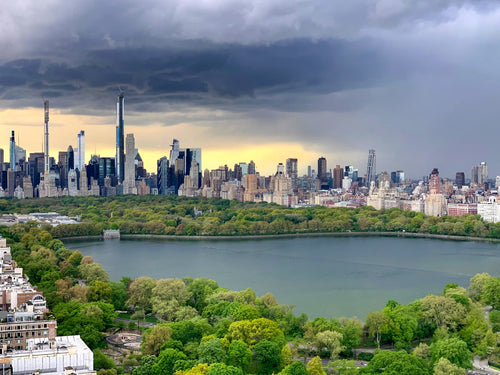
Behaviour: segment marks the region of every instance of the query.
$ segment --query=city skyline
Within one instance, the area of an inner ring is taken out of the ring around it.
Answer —
[[[42,95],[51,101],[51,149],[64,150],[80,130],[86,131],[87,158],[95,152],[112,157],[115,137],[115,98],[121,87],[127,94],[125,132],[134,133],[148,170],[165,153],[172,138],[182,139],[183,143],[204,148],[205,167],[212,168],[230,156],[228,163],[253,160],[266,173],[270,173],[278,162],[298,157],[300,174],[322,154],[333,165],[352,164],[364,170],[367,149],[377,149],[380,168],[387,170],[405,169],[408,176],[418,177],[430,168],[437,167],[449,178],[485,159],[493,173],[500,173],[500,163],[496,161],[497,99],[500,93],[495,51],[500,50],[500,4],[492,1],[434,1],[410,2],[381,0],[349,2],[318,0],[299,5],[283,0],[265,2],[233,0],[200,4],[184,0],[135,2],[111,0],[105,4],[82,0],[74,4],[40,4],[31,0],[6,4],[1,15],[0,102],[0,146],[6,150],[11,130],[15,129],[23,147],[41,152],[39,107]]]
[[[225,165],[231,168],[235,164],[261,161],[265,160],[264,167],[259,168],[259,164],[256,163],[259,172],[263,175],[273,175],[276,171],[276,165],[284,163],[290,159],[294,159],[297,166],[298,176],[308,176],[310,167],[318,173],[318,160],[325,159],[322,153],[314,151],[310,152],[311,155],[319,155],[316,159],[301,163],[301,160],[294,155],[288,156],[285,150],[277,151],[266,149],[265,155],[271,155],[271,158],[265,157],[259,158],[259,147],[248,150],[248,160],[242,159],[235,159],[234,155],[229,158],[218,160],[209,158],[208,162],[204,159],[204,169],[212,170]],[[85,160],[81,162],[77,157],[75,164],[86,165],[93,155],[97,155],[102,157],[115,158],[115,163],[119,151],[118,144],[119,144],[118,133],[119,126],[115,123],[114,137],[115,143],[115,147],[113,151],[109,151],[109,147],[104,148],[107,152],[102,153],[98,152],[96,147],[93,151],[85,150],[85,131],[81,130],[73,137],[77,142],[67,144],[70,146],[76,145],[75,151],[80,152],[77,145],[83,145],[84,150]],[[332,161],[326,158],[327,167],[326,171],[332,173],[332,177],[336,166],[353,166],[359,170],[360,177],[364,176],[369,177],[368,172],[370,167],[371,153],[375,153],[375,149],[369,149],[365,156],[365,165],[362,161],[358,164],[352,162],[352,160],[344,158],[342,162]],[[163,154],[161,155],[152,150],[142,150],[138,144],[135,148],[143,155],[147,156],[141,158],[148,161],[144,163],[145,170],[155,173],[158,160],[164,156],[170,160],[171,155],[170,144],[167,140],[167,144]],[[48,100],[44,100],[44,106],[43,110],[44,116],[44,136],[42,149],[38,151],[28,149],[19,142],[20,137],[19,130],[9,130],[9,134],[11,134],[9,143],[11,143],[15,132],[15,143],[16,147],[20,146],[26,151],[26,159],[30,153],[45,152],[46,145],[45,128],[45,122],[47,122],[48,116],[46,109],[48,105]],[[117,97],[115,119],[121,123],[120,135],[125,136],[127,133],[136,137],[136,133],[130,132],[124,123],[126,116],[123,111],[123,103],[124,93],[121,91]],[[465,167],[445,177],[453,180],[457,173],[465,173],[465,180],[474,180],[473,171],[468,173],[470,169],[477,168],[473,162],[471,167]],[[8,143],[2,148],[3,142],[0,142],[0,149],[4,149],[4,160],[10,162],[10,154],[7,153],[10,147]],[[56,161],[60,158],[59,153],[66,149],[57,149],[57,147],[48,155]],[[424,170],[422,174],[413,176],[406,174],[406,177],[416,180],[427,175]],[[375,168],[376,174],[384,172],[391,173],[391,169],[384,168],[378,169]],[[286,155],[286,159],[276,159],[276,154]],[[100,140],[106,143],[106,139],[101,132],[99,135]],[[490,168],[490,179],[499,174],[494,172],[492,174]],[[479,161],[475,164],[482,164],[487,163],[489,166],[489,161]],[[400,168],[394,168],[406,172],[405,166],[401,166]],[[209,153],[213,155],[221,154],[221,151]],[[61,139],[56,136],[56,142],[61,143]],[[366,165],[366,157],[368,154],[368,165]],[[205,159],[207,153],[205,149],[204,154]],[[62,141],[64,144],[65,137]],[[198,148],[204,149],[203,146]],[[142,130],[144,128],[138,127]],[[427,168],[434,168],[430,166]],[[131,127],[137,129],[137,127]]]

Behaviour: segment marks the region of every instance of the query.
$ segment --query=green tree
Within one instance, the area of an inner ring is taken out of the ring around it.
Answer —
[[[139,307],[145,310],[145,312],[151,312],[151,304],[152,290],[156,284],[156,280],[149,277],[142,276],[132,281],[129,286],[129,298],[127,302],[127,306]]]
[[[254,352],[254,356],[256,360],[260,363],[260,371],[257,373],[261,374],[266,375],[274,373],[278,370],[281,362],[280,349],[279,345],[274,342],[270,341],[264,339],[260,341],[255,345]]]
[[[96,301],[111,302],[112,296],[112,288],[105,282],[98,280],[96,280],[91,283],[90,287],[87,292],[87,299],[89,302]]]
[[[361,374],[381,374],[381,373],[389,375],[429,375],[430,373],[424,360],[421,359],[409,354],[404,351],[393,352],[389,351],[381,351],[375,355],[365,368],[361,370]]]
[[[152,374],[152,368],[156,361],[156,356],[152,355],[143,355],[140,362],[140,366],[136,368],[132,371],[132,375],[148,375]]]
[[[482,300],[483,296],[483,292],[486,284],[491,278],[491,276],[487,273],[479,273],[477,274],[471,278],[470,283],[468,290],[468,291],[470,298],[474,300],[474,301],[478,301]]]
[[[221,363],[225,362],[226,358],[226,352],[223,347],[221,339],[217,338],[212,338],[212,339],[201,342],[198,348],[198,358],[200,363],[205,363],[209,364],[216,363]]]
[[[223,363],[216,363],[211,366],[207,372],[207,375],[243,375],[243,371],[239,368],[237,367],[229,366]]]
[[[88,264],[82,264],[77,267],[83,279],[87,280],[87,284],[97,280],[104,282],[109,282],[109,276],[105,270],[104,270],[100,264],[96,263],[92,263]]]
[[[280,373],[280,374],[287,375],[309,375],[309,374],[304,363],[298,360],[297,360],[284,368]]]
[[[239,340],[233,340],[229,345],[227,352],[227,364],[233,366],[238,367],[244,369],[249,365],[252,359],[252,353],[247,344]]]
[[[95,370],[106,369],[111,369],[116,367],[113,361],[110,359],[103,353],[99,350],[97,349],[93,351],[94,353],[94,368]]]
[[[327,351],[330,355],[330,359],[335,359],[341,351],[345,349],[345,348],[341,343],[343,336],[340,332],[332,331],[323,331],[318,333],[315,338],[315,344],[317,347],[319,352]]]
[[[443,357],[439,359],[439,360],[434,366],[434,375],[464,375],[466,374],[466,370],[457,366],[449,361],[449,360]]]
[[[187,360],[187,356],[183,353],[177,350],[173,349],[165,349],[160,353],[156,362],[152,367],[151,374],[156,375],[174,375],[174,368],[177,361]]]
[[[453,298],[449,297],[432,295],[429,295],[420,300],[422,313],[424,318],[435,324],[439,327],[446,327],[449,329],[454,330],[465,322],[467,311],[465,307],[461,304],[456,302]]]
[[[448,339],[440,340],[432,344],[430,347],[431,358],[435,364],[441,358],[446,358],[452,363],[462,368],[472,368],[472,363],[473,355],[469,350],[465,342],[457,338],[450,338]]]
[[[187,301],[191,297],[191,293],[183,281],[179,279],[171,278],[169,279],[162,279],[157,281],[155,286],[152,290],[151,302],[153,311],[159,314],[162,318],[166,318],[168,320],[175,320],[175,316],[181,308]]]
[[[162,325],[157,325],[145,333],[142,342],[142,347],[144,355],[158,355],[162,346],[171,338],[172,334],[172,328],[168,326]]]
[[[490,277],[486,282],[483,289],[482,294],[482,300],[487,304],[491,305],[496,309],[500,309],[500,278],[496,277]]]
[[[368,325],[370,338],[375,338],[378,348],[380,348],[381,335],[382,335],[384,327],[386,327],[389,321],[388,317],[384,312],[380,311],[375,311],[377,312],[372,312],[368,313],[366,320],[367,327]]]
[[[252,349],[258,341],[263,339],[277,342],[280,348],[284,345],[285,341],[283,333],[279,328],[277,323],[265,318],[260,318],[251,321],[245,320],[233,322],[229,327],[227,337],[230,341],[235,340],[240,340],[246,343]]]
[[[309,375],[326,375],[326,373],[323,369],[321,358],[318,356],[311,358],[307,364],[306,368]]]
[[[282,348],[281,350],[280,357],[280,364],[281,368],[285,368],[287,366],[292,363],[293,356],[290,348],[289,345],[285,344]]]

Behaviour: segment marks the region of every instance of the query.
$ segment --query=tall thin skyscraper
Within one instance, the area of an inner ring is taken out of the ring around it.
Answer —
[[[49,100],[44,100],[44,155],[44,174],[48,175],[50,167],[49,152]]]
[[[15,133],[13,129],[12,131],[10,141],[9,158],[10,156],[10,168],[13,172],[15,169],[15,156],[16,158],[15,149]]]
[[[85,134],[84,130],[81,130],[79,134],[77,136],[77,141],[78,147],[76,151],[75,158],[75,168],[77,168],[81,171],[83,170],[86,163],[85,160]]]
[[[371,183],[371,182],[375,182],[376,172],[376,156],[374,148],[369,150],[368,158],[366,180],[366,186],[370,187]]]
[[[117,115],[116,138],[116,171],[118,182],[123,182],[125,173],[125,161],[124,138],[124,93],[121,91],[117,98]]]

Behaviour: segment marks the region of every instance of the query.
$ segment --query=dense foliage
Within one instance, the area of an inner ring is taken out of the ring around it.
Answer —
[[[327,208],[320,206],[297,208],[287,208],[274,204],[231,201],[217,198],[208,199],[171,196],[138,196],[128,195],[111,197],[75,197],[30,199],[20,200],[13,198],[0,199],[0,212],[12,213],[55,212],[66,215],[80,217],[83,222],[77,225],[60,225],[54,228],[46,228],[55,237],[100,235],[103,229],[118,229],[125,234],[147,234],[191,236],[195,235],[210,236],[251,235],[298,233],[339,232],[384,232],[405,231],[411,233],[422,233],[495,238],[500,238],[500,223],[486,223],[477,215],[466,215],[459,217],[429,217],[421,213],[395,209],[377,211],[371,207],[351,208]]]
[[[474,355],[499,363],[498,332],[500,328],[500,278],[483,273],[472,277],[468,290],[453,283],[446,285],[442,294],[426,296],[406,305],[389,300],[383,310],[369,313],[364,322],[354,318],[317,318],[310,321],[306,315],[294,316],[291,306],[279,304],[271,293],[259,297],[250,289],[234,291],[219,287],[216,281],[202,278],[168,278],[157,280],[145,276],[132,280],[126,277],[119,282],[110,281],[106,271],[90,257],[66,249],[61,241],[32,222],[1,229],[1,235],[7,238],[14,258],[25,271],[31,282],[44,292],[52,312],[58,321],[58,333],[62,335],[79,334],[95,352],[96,367],[100,374],[130,373],[135,375],[150,374],[188,375],[251,374],[281,374],[326,375],[320,357],[328,363],[328,373],[338,374],[460,374],[471,368]],[[140,354],[131,355],[121,362],[109,361],[100,350],[108,346],[103,336],[124,328],[124,323],[115,322],[116,310],[128,310],[134,319],[149,316],[155,316],[160,323],[144,332]],[[394,210],[380,212],[361,208],[355,216],[374,214],[373,219],[382,221],[394,216],[393,220],[411,213]],[[353,350],[365,347],[381,348],[357,358],[371,359],[366,367],[358,368]],[[243,205],[242,210],[295,212],[273,206],[247,208]],[[329,209],[315,208],[312,213],[330,215]],[[461,219],[481,223],[475,216]],[[491,305],[493,310],[486,314],[483,307]],[[236,203],[228,201],[228,210]],[[337,215],[344,211],[331,210]]]

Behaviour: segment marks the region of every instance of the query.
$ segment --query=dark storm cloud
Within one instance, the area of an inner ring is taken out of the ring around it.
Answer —
[[[200,101],[206,105],[220,100],[247,97],[254,98],[258,93],[275,95],[283,92],[325,93],[372,86],[387,79],[390,75],[384,68],[384,58],[369,41],[348,42],[332,41],[289,40],[265,45],[211,45],[207,48],[187,50],[187,42],[183,49],[154,49],[148,48],[103,50],[90,52],[87,59],[94,63],[71,66],[66,63],[53,63],[39,59],[11,61],[0,66],[0,80],[8,88],[25,88],[32,91],[32,96],[39,98],[40,93],[57,92],[57,96],[63,95],[78,97],[81,89],[96,93],[94,105],[98,105],[102,96],[116,91],[118,86],[123,86],[132,105],[144,102],[171,100],[176,101],[185,100]],[[9,98],[9,89],[2,97]]]

